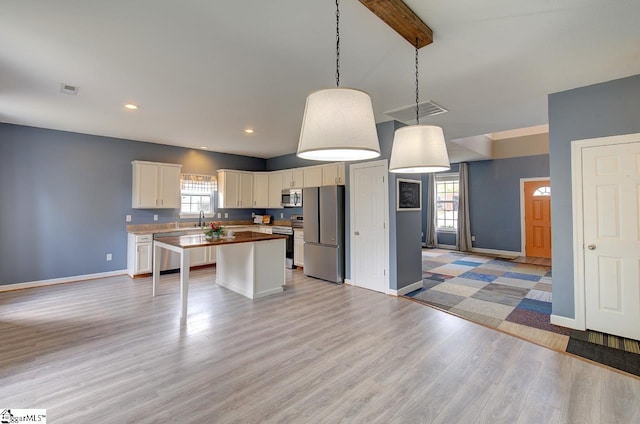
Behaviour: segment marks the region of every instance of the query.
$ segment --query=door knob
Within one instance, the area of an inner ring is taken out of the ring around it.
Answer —
[[[356,231],[355,230],[354,235],[358,236],[356,235],[359,235],[359,233],[360,232]]]
[[[590,244],[589,246],[588,244],[588,249],[590,250],[594,250],[596,249],[596,245],[594,244]]]

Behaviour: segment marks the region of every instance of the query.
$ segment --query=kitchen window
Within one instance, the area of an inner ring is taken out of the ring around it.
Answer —
[[[180,188],[181,192],[181,203],[180,218],[198,217],[201,210],[204,211],[206,217],[211,218],[215,212],[214,208],[217,190],[217,180],[216,176],[191,174],[181,174]]]
[[[436,225],[437,231],[446,232],[453,232],[457,231],[458,219],[459,189],[459,173],[447,173],[445,174],[435,174],[436,196]]]

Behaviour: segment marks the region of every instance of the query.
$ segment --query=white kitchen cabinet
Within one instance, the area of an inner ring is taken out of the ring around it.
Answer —
[[[269,208],[269,173],[257,172],[253,174],[253,208]]]
[[[198,248],[190,249],[190,267],[206,265],[216,263],[216,246],[207,246]]]
[[[128,234],[127,253],[127,272],[129,276],[134,277],[135,275],[151,273],[152,271],[152,251],[153,235],[142,235]]]
[[[259,226],[258,232],[268,234],[272,234],[272,228],[268,226]]]
[[[295,266],[304,267],[304,231],[302,230],[294,229],[294,257],[293,262]]]
[[[283,181],[282,187],[283,189],[292,188],[303,188],[304,172],[302,168],[296,168],[298,169],[293,169],[282,171],[282,183]]]
[[[149,209],[169,208],[174,209],[180,208],[180,179],[181,165],[141,161],[132,161],[133,168],[132,183],[132,208]]]
[[[281,196],[283,185],[283,174],[280,172],[270,172],[269,175],[269,187],[268,189],[269,193],[268,208],[282,208],[281,201]]]
[[[303,177],[304,187],[318,187],[323,185],[323,167],[319,166],[315,166],[313,167],[307,167],[303,168]]]
[[[253,173],[243,171],[221,170],[218,173],[218,207],[223,209],[226,208],[253,208]]]
[[[336,164],[324,165],[322,168],[322,185],[326,186],[331,185],[345,185],[345,163],[334,163]]]

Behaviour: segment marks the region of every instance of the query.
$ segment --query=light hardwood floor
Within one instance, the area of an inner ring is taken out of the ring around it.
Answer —
[[[177,275],[162,277],[158,298],[151,298],[151,279],[132,280],[125,276],[18,291],[0,293],[0,408],[47,408],[48,423],[252,423],[275,422],[314,423],[352,422],[373,423],[549,423],[582,422],[587,423],[640,422],[640,384],[639,380],[521,340],[410,301],[348,286],[339,286],[305,277],[300,271],[288,271],[285,293],[253,301],[213,284],[214,269],[192,271],[188,320],[182,324],[178,318],[179,302]]]

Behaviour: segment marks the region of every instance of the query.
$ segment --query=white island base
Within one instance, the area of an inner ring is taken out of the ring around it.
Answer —
[[[162,248],[180,253],[180,290],[181,304],[180,319],[186,319],[187,311],[190,265],[190,249],[212,246],[217,247],[217,263],[216,282],[220,285],[252,299],[282,292],[285,281],[286,236],[248,232],[239,232],[234,237],[211,240],[206,239],[203,233],[199,235],[171,236],[154,240],[153,261],[153,288],[152,295],[156,296],[158,284],[160,277],[160,255]]]
[[[248,243],[227,244],[217,247],[216,283],[221,286],[252,299],[258,298],[282,292],[285,281],[285,261],[286,239],[277,239]]]

